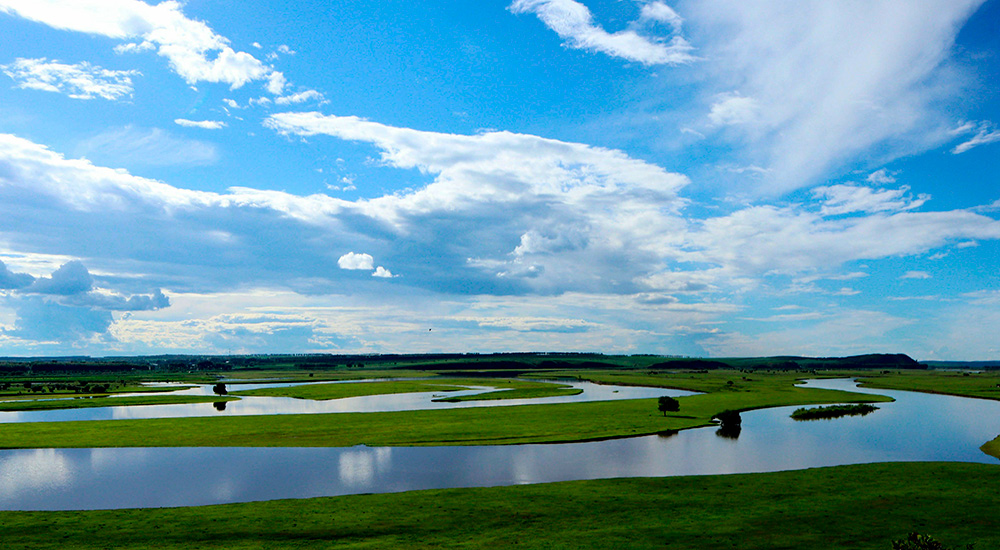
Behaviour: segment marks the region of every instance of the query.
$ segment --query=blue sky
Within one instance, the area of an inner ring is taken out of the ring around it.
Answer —
[[[901,351],[920,359],[982,360],[1000,358],[1000,94],[1000,5],[997,0],[754,1],[571,0],[282,2],[197,0],[151,4],[136,0],[0,0],[0,355],[200,353],[588,351],[716,356],[795,354],[817,356]]]

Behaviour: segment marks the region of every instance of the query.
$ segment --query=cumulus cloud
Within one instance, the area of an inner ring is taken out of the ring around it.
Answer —
[[[75,295],[61,303],[81,307],[87,307],[121,312],[151,311],[165,308],[170,306],[170,300],[159,288],[149,295],[132,295],[128,296],[115,292],[102,289],[82,295]]]
[[[33,293],[61,295],[70,295],[88,292],[93,288],[93,280],[87,268],[79,261],[72,261],[63,265],[48,277],[39,278],[25,291]]]
[[[293,135],[326,135],[375,145],[385,166],[420,170],[430,181],[417,189],[379,197],[345,200],[322,195],[298,196],[283,192],[235,187],[224,193],[194,191],[65,157],[22,138],[0,135],[0,221],[8,246],[16,250],[55,250],[156,274],[158,286],[212,292],[251,282],[315,294],[374,284],[372,278],[351,277],[340,268],[369,271],[374,277],[405,272],[398,284],[448,295],[556,295],[581,291],[614,299],[623,295],[655,295],[647,304],[662,308],[704,308],[708,295],[753,287],[772,274],[824,274],[833,280],[839,267],[855,261],[921,254],[955,243],[1000,239],[1000,221],[970,210],[917,212],[911,207],[916,200],[891,193],[871,201],[842,201],[828,206],[853,204],[853,216],[837,215],[814,203],[783,206],[751,206],[697,221],[686,217],[680,192],[688,182],[685,177],[616,151],[509,132],[457,135],[396,128],[354,118],[304,114],[273,115],[268,125]],[[140,298],[128,307],[129,296],[149,296],[148,304],[164,303],[147,292],[100,291],[79,292],[87,301],[49,293],[64,305],[75,303],[121,311],[139,307]],[[734,305],[713,303],[717,315]],[[329,250],[344,251],[330,259]],[[50,220],[40,228],[37,219]]]
[[[368,254],[349,252],[338,259],[338,265],[341,269],[352,270],[370,270],[374,269],[374,260],[372,256]]]
[[[721,94],[712,105],[708,117],[712,124],[719,126],[742,124],[752,122],[757,116],[758,106],[756,101],[752,98],[742,96],[738,93],[733,92]]]
[[[197,121],[179,118],[174,121],[177,124],[184,127],[192,127],[213,130],[220,129],[226,126],[226,122],[207,120]]]
[[[713,124],[728,126],[727,134],[748,162],[774,169],[761,183],[764,190],[774,194],[812,185],[816,179],[857,160],[880,162],[940,145],[948,139],[949,114],[939,108],[962,86],[958,71],[949,71],[949,55],[959,28],[984,0],[932,0],[918,5],[902,0],[875,0],[848,4],[783,0],[748,2],[737,0],[684,1],[677,9],[687,20],[691,40],[707,62],[698,66],[718,95],[738,90],[741,97],[712,101]],[[879,158],[868,156],[877,149]]]
[[[0,289],[20,289],[31,285],[34,281],[34,277],[26,273],[17,273],[11,272],[4,262],[0,261]]]
[[[23,276],[15,277],[16,286],[7,286],[16,289],[6,295],[4,304],[16,310],[14,328],[0,331],[5,336],[16,339],[30,347],[55,343],[77,345],[88,342],[101,341],[107,343],[115,339],[108,333],[113,322],[112,312],[150,311],[165,308],[171,303],[159,288],[151,294],[136,294],[128,295],[95,285],[95,279],[81,261],[75,260],[66,263],[51,273],[49,277],[32,278]],[[2,266],[0,277],[1,283],[7,268]]]
[[[394,276],[390,271],[381,266],[379,266],[373,271],[372,275],[373,277],[384,278],[393,278]]]
[[[330,135],[344,140],[370,142],[382,151],[382,163],[399,168],[416,168],[435,177],[427,186],[409,193],[356,201],[350,208],[375,219],[440,262],[436,277],[455,277],[459,271],[473,277],[472,267],[491,283],[516,288],[530,280],[535,288],[583,284],[598,286],[620,284],[631,285],[631,278],[621,269],[623,249],[638,263],[658,263],[683,224],[677,215],[685,203],[676,192],[689,182],[685,177],[615,151],[510,132],[491,132],[467,136],[396,128],[353,117],[324,116],[318,113],[284,113],[271,116],[266,125],[281,132],[300,135]],[[408,278],[432,270],[411,260],[404,268]],[[573,267],[577,262],[586,262],[603,275],[595,278]],[[544,267],[544,276],[538,269],[522,270],[532,264]]]
[[[116,50],[120,52],[135,52],[155,49],[159,55],[167,59],[171,68],[187,82],[193,85],[199,82],[225,83],[234,89],[253,81],[266,80],[269,91],[278,95],[284,88],[284,76],[248,53],[235,51],[226,38],[217,34],[204,22],[189,19],[181,12],[182,5],[175,1],[165,1],[152,6],[138,0],[0,0],[0,12],[9,13],[59,29],[99,35],[128,42]]]
[[[0,70],[17,82],[20,88],[62,93],[76,99],[92,99],[98,97],[109,100],[115,100],[132,95],[133,90],[131,77],[140,74],[132,70],[110,70],[95,66],[85,62],[71,65],[49,60],[44,58],[32,59],[18,58],[12,63],[0,66]]]
[[[586,6],[574,0],[516,0],[507,8],[514,14],[533,13],[547,26],[564,39],[567,47],[597,52],[647,65],[675,65],[689,63],[696,59],[691,53],[693,48],[684,38],[676,34],[668,40],[661,36],[646,36],[631,28],[613,33],[608,32],[594,23],[592,14]],[[644,5],[640,14],[640,21],[655,21],[669,24],[677,34],[682,22],[680,16],[664,3],[658,1]]]

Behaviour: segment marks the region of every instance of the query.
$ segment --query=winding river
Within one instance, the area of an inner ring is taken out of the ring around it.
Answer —
[[[902,391],[857,389],[849,380],[808,381],[810,387],[849,390],[893,396],[896,402],[877,404],[881,409],[867,416],[805,422],[792,421],[789,416],[794,406],[745,412],[740,435],[721,435],[716,427],[688,430],[669,437],[650,436],[585,443],[499,446],[371,448],[170,448],[36,449],[0,451],[0,510],[55,510],[182,506],[436,488],[491,486],[603,478],[761,472],[881,461],[958,461],[996,463],[996,459],[980,452],[978,447],[1000,433],[1000,402]]]
[[[695,394],[689,391],[647,387],[603,385],[579,381],[547,381],[583,390],[580,394],[529,399],[513,399],[454,402],[440,402],[437,398],[470,395],[490,391],[495,388],[470,386],[467,390],[443,392],[422,392],[374,395],[326,400],[311,400],[286,397],[240,396],[240,400],[226,402],[224,408],[208,403],[103,407],[30,411],[0,411],[0,423],[195,417],[227,415],[252,415],[385,412],[504,406],[654,398],[664,395],[676,397]],[[213,396],[212,385],[166,384],[153,385],[184,388],[171,393],[176,395]],[[229,383],[228,388],[232,392],[310,384],[306,383],[281,383],[235,384]],[[320,382],[326,384],[369,383],[378,380]],[[151,395],[138,393],[120,396],[138,396]]]

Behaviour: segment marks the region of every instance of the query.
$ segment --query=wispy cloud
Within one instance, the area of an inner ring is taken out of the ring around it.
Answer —
[[[219,121],[207,120],[197,121],[179,118],[174,121],[177,124],[184,127],[192,127],[213,130],[220,129],[226,126],[226,122]]]
[[[1000,129],[996,129],[992,123],[986,122],[977,124],[975,136],[961,143],[952,149],[952,154],[960,154],[968,151],[975,147],[1000,141]],[[962,126],[959,130],[967,129],[972,130],[973,126]]]
[[[218,158],[218,152],[215,145],[207,142],[181,138],[159,128],[146,129],[128,126],[123,128],[110,129],[95,136],[83,140],[77,147],[77,152],[84,156],[93,157],[119,164],[131,166],[196,166],[213,164]]]
[[[324,102],[325,100],[324,96],[319,92],[315,90],[308,90],[289,95],[275,98],[275,103],[279,105],[285,105],[302,103],[311,100],[320,102]]]
[[[133,90],[131,77],[138,75],[136,70],[110,70],[95,66],[85,62],[77,64],[68,64],[48,60],[44,58],[32,59],[18,58],[12,63],[0,66],[0,70],[17,82],[20,88],[62,93],[76,99],[86,99],[101,98],[109,100],[115,100],[132,95]]]
[[[739,0],[713,0],[683,3],[681,12],[697,33],[691,36],[702,58],[711,61],[698,66],[708,77],[705,95],[711,97],[703,131],[725,128],[719,139],[730,142],[746,162],[768,167],[774,171],[758,183],[765,193],[778,194],[811,185],[861,158],[881,162],[941,145],[948,140],[949,112],[941,107],[961,87],[960,72],[948,70],[951,47],[962,24],[984,0],[933,0],[917,5],[891,0],[877,0],[849,5],[781,0],[746,2]],[[869,152],[880,151],[873,160]]]
[[[592,14],[586,6],[574,0],[515,0],[508,9],[515,14],[534,13],[547,26],[565,40],[568,47],[598,52],[647,65],[674,65],[690,63],[696,59],[690,52],[694,49],[684,38],[676,34],[668,40],[661,36],[641,34],[632,28],[610,33],[594,23]],[[669,6],[662,2],[656,1],[644,5],[640,15],[640,23],[653,21],[668,24],[675,34],[679,32],[682,20]]]
[[[834,185],[816,187],[811,191],[816,198],[823,200],[821,215],[830,216],[860,212],[873,213],[878,212],[911,210],[921,206],[931,198],[927,195],[921,195],[916,198],[908,196],[909,187],[904,186],[898,189],[885,189],[875,190],[865,186],[843,185]]]

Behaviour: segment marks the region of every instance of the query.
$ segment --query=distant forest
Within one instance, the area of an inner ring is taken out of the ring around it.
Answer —
[[[0,358],[0,375],[13,376],[80,373],[99,374],[156,372],[160,373],[221,372],[236,370],[299,370],[318,371],[348,369],[390,370],[394,369],[448,371],[472,375],[484,370],[505,371],[505,375],[515,375],[521,371],[587,369],[704,370],[726,369],[795,371],[875,369],[886,370],[944,368],[988,370],[1000,370],[1000,362],[918,362],[904,354],[873,354],[834,358],[815,358],[791,356],[709,359],[651,355],[609,355],[586,353],[497,353],[493,354],[374,354],[352,355],[316,354],[292,355],[171,355],[128,357],[114,357]]]

